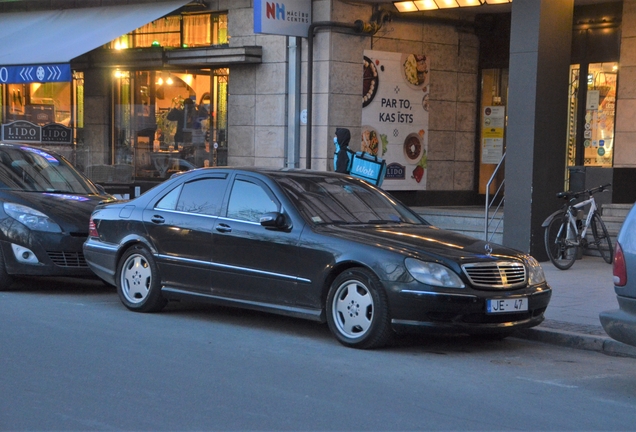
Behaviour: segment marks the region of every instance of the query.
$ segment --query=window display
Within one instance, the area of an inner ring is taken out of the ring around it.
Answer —
[[[200,71],[196,73],[181,71],[152,71],[120,72],[116,79],[115,92],[115,116],[113,128],[113,165],[130,165],[134,178],[167,178],[174,173],[200,167],[221,165],[226,163],[222,153],[226,153],[225,131],[227,127],[227,85],[227,68],[210,72]]]

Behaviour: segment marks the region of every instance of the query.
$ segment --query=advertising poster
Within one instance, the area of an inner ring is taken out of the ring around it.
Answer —
[[[363,94],[361,150],[383,158],[387,164],[387,172],[382,188],[388,190],[426,190],[429,106],[428,102],[430,58],[422,54],[385,52],[365,49],[363,67]]]
[[[503,143],[505,127],[505,106],[486,106],[483,113],[482,136],[482,155],[481,164],[498,164],[503,156]]]

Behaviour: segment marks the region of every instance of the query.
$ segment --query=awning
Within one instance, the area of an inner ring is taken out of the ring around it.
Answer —
[[[53,81],[70,81],[70,61],[75,58],[161,17],[187,4],[191,0],[172,0],[149,3],[57,10],[19,12],[0,14],[0,83],[48,82]]]

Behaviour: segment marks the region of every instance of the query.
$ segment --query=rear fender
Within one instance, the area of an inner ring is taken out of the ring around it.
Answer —
[[[563,213],[563,210],[559,209],[561,210],[558,210],[553,213],[545,219],[541,226],[544,228],[546,228],[554,218],[557,214],[559,214]]]

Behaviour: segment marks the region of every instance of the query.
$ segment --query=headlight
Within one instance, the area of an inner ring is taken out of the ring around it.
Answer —
[[[453,288],[464,288],[465,286],[457,274],[444,265],[430,262],[426,262],[411,258],[405,258],[405,266],[413,278],[422,283],[434,286]]]
[[[60,232],[62,231],[59,225],[54,222],[45,214],[27,206],[13,203],[3,203],[4,210],[9,216],[23,224],[32,230],[38,231],[55,232]]]
[[[534,285],[539,284],[545,282],[545,276],[541,266],[537,260],[531,256],[527,256],[525,260],[525,264],[528,272],[528,285]]]

